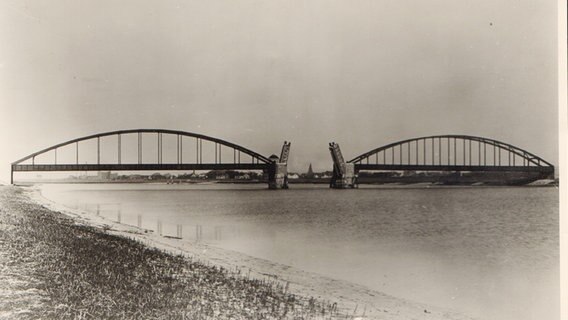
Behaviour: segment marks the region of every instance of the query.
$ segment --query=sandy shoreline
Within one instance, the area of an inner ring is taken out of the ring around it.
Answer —
[[[206,244],[159,236],[153,232],[135,227],[117,223],[100,217],[72,210],[49,200],[43,197],[37,188],[26,188],[26,194],[34,201],[53,211],[60,212],[72,218],[78,223],[104,229],[106,233],[133,239],[150,247],[181,255],[209,264],[237,272],[244,276],[256,279],[276,281],[289,286],[289,291],[300,296],[311,297],[324,301],[337,302],[340,310],[354,318],[375,319],[473,319],[455,312],[394,297],[349,282],[333,279],[266,260],[256,258],[232,251],[218,248]]]

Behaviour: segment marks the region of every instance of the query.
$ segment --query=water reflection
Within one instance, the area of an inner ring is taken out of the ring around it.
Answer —
[[[241,232],[232,232],[230,237],[224,238],[224,230],[229,229],[224,225],[206,225],[204,230],[204,225],[194,224],[177,224],[170,221],[164,222],[160,219],[156,219],[154,225],[152,216],[144,215],[139,213],[135,215],[135,220],[133,214],[127,212],[123,217],[122,207],[122,203],[85,203],[81,204],[75,204],[70,207],[84,212],[92,213],[114,222],[120,223],[155,232],[160,235],[182,239],[189,239],[195,241],[216,241],[231,240]],[[184,230],[191,230],[195,228],[195,234],[190,234],[184,233]],[[234,227],[231,231],[236,231]]]

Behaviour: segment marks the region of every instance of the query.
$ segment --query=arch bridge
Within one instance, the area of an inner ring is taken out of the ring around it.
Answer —
[[[364,153],[348,161],[344,160],[338,144],[331,142],[329,147],[334,164],[333,175],[330,187],[345,188],[354,187],[357,182],[357,173],[361,171],[426,171],[471,172],[508,172],[529,173],[538,178],[554,178],[554,166],[550,163],[528,151],[507,143],[487,138],[464,135],[436,135],[403,140],[379,147]]]
[[[95,171],[150,171],[173,170],[182,171],[205,170],[261,170],[268,174],[268,181],[270,189],[287,188],[287,161],[290,149],[290,142],[284,142],[280,157],[274,155],[267,157],[242,146],[220,139],[200,134],[177,130],[157,129],[131,129],[99,133],[66,141],[33,153],[16,161],[11,164],[11,183],[14,183],[14,172]]]

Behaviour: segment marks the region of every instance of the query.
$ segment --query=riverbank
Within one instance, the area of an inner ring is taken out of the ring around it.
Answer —
[[[157,235],[149,231],[110,222],[99,217],[70,213],[62,214],[53,209],[62,209],[35,194],[35,200],[42,200],[43,206],[32,202],[28,193],[13,187],[0,187],[2,256],[7,260],[2,262],[2,282],[11,284],[3,293],[0,316],[11,317],[20,315],[24,318],[92,317],[97,318],[221,318],[243,319],[324,318],[413,319],[470,319],[457,314],[385,295],[353,284],[319,276],[267,261],[201,244],[189,243]]]
[[[0,318],[43,318],[58,319],[63,318],[178,319],[265,319],[300,318],[305,319],[319,317],[328,319],[341,318],[335,307],[311,298],[302,298],[287,292],[287,288],[280,283],[247,278],[225,269],[145,246],[136,241],[111,234],[108,229],[101,229],[83,224],[32,202],[21,189],[10,187],[0,187],[0,231],[3,291],[0,306]]]

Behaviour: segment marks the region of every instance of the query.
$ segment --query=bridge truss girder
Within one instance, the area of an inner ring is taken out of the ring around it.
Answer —
[[[446,167],[460,168],[456,171],[494,171],[491,167],[496,167],[503,171],[524,171],[520,168],[536,167],[547,168],[542,170],[553,170],[554,166],[543,159],[527,151],[509,144],[495,140],[486,138],[462,135],[438,135],[409,139],[396,142],[371,150],[356,157],[347,162],[359,165],[389,165],[394,166],[411,165],[418,166],[422,168],[438,166],[442,170],[450,170]],[[493,164],[487,165],[487,150],[489,146],[493,159],[489,159]],[[502,166],[502,152],[507,155],[506,164]],[[514,162],[517,156],[522,160],[522,164]],[[396,155],[399,161],[394,160]],[[407,160],[402,161],[405,155]]]
[[[77,156],[75,164],[79,164],[79,143],[82,142],[96,139],[97,143],[97,164],[100,164],[100,137],[116,136],[118,148],[117,153],[117,163],[121,165],[121,154],[122,150],[121,141],[121,136],[129,134],[138,134],[138,145],[137,149],[138,153],[138,163],[141,164],[142,146],[143,134],[156,134],[158,154],[157,155],[157,162],[160,163],[162,159],[163,147],[162,134],[173,135],[177,137],[177,162],[183,162],[182,156],[183,146],[183,137],[195,138],[196,156],[196,163],[202,162],[202,157],[203,153],[202,148],[203,141],[211,142],[215,144],[215,162],[217,162],[217,152],[224,146],[239,152],[249,155],[253,162],[262,163],[270,163],[271,161],[266,157],[258,153],[246,148],[224,140],[199,134],[184,131],[163,129],[134,129],[130,130],[123,130],[101,133],[78,138],[54,145],[31,154],[12,163],[16,165],[31,159],[33,165],[36,157],[51,151],[57,152],[57,149],[70,145],[75,144]],[[238,162],[235,156],[234,162]],[[54,161],[57,162],[57,156]]]

